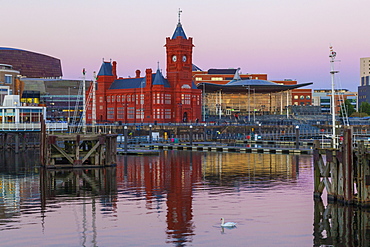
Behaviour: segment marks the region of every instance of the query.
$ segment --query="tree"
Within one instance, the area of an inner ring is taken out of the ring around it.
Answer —
[[[344,104],[341,105],[340,113],[340,117],[347,116],[345,115],[350,116],[355,112],[356,112],[355,108],[354,107],[348,99],[346,99],[344,103]],[[370,103],[369,106],[370,107]],[[370,108],[368,109],[370,110]],[[344,110],[345,108],[345,112]]]
[[[367,113],[365,114],[370,115],[370,104],[367,102],[362,102],[359,110],[360,113]]]

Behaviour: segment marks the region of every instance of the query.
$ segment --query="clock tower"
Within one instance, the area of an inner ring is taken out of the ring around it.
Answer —
[[[187,84],[191,88],[192,78],[192,51],[193,47],[192,38],[187,38],[181,24],[180,19],[181,10],[179,10],[179,14],[178,23],[172,37],[166,37],[166,51],[167,57],[166,61],[167,65],[167,78],[171,85],[174,89],[178,89]]]
[[[171,38],[167,36],[165,45],[166,49],[166,65],[167,79],[173,91],[172,97],[173,107],[172,105],[173,119],[176,122],[197,122],[201,117],[201,90],[197,89],[192,80],[192,58],[193,42],[192,38],[187,38],[187,37],[184,31],[180,20],[181,10],[179,10],[178,17],[178,22],[175,30]]]

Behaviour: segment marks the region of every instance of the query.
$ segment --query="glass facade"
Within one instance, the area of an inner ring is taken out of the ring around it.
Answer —
[[[286,114],[286,107],[292,104],[291,99],[291,92],[289,91],[274,93],[263,94],[261,93],[254,93],[252,90],[251,93],[223,93],[222,91],[218,91],[213,93],[206,93],[204,97],[204,107],[205,115],[208,116],[231,115],[234,114],[246,115],[253,114],[259,115],[270,114]]]

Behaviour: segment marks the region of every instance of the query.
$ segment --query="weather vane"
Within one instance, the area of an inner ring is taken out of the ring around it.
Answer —
[[[179,7],[178,16],[178,23],[180,23],[180,19],[182,11]]]

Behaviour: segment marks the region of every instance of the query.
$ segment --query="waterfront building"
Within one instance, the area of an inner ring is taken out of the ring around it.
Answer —
[[[244,79],[239,75],[239,70],[235,70],[235,74],[232,78],[232,80],[225,84],[211,83],[204,82],[198,83],[197,87],[203,90],[203,120],[208,120],[213,118],[220,119],[226,117],[233,117],[240,121],[239,116],[244,115],[247,119],[247,121],[253,121],[256,115],[276,114],[278,115],[289,114],[288,107],[292,105],[292,91],[298,88],[310,85],[313,82],[300,84],[290,82],[288,83],[278,83],[266,80],[258,79]]]
[[[224,85],[235,79],[234,76],[238,72],[238,77],[242,80],[261,80],[268,81],[268,74],[246,74],[240,73],[240,68],[236,69],[210,69],[207,71],[203,71],[198,67],[194,65],[193,68],[193,76],[196,86],[200,83],[210,83],[215,84]],[[291,99],[289,99],[290,104],[296,106],[310,106],[312,103],[312,89],[305,89],[297,88],[291,90],[290,95]],[[298,83],[297,81],[290,79],[286,79],[282,80],[270,80],[272,82],[283,85],[297,85]],[[262,105],[267,105],[262,102],[257,102],[257,104]]]
[[[61,63],[59,59],[46,55],[34,52],[13,48],[0,47],[0,64],[7,64],[12,65],[13,69],[19,71],[23,77],[34,78],[58,78],[62,77],[62,72]]]
[[[82,94],[83,84],[83,80],[52,79],[34,78],[20,78],[24,89],[22,95],[21,102],[25,105],[33,106],[38,105],[47,107],[47,120],[53,122],[57,122],[61,121],[66,122],[77,122],[81,119],[83,108],[83,98]],[[90,80],[85,80],[85,87],[88,88],[92,81]]]
[[[363,57],[365,58],[360,58],[360,85],[358,88],[358,105],[361,106],[361,103],[364,102],[370,103],[370,57]]]
[[[331,113],[331,96],[332,94],[331,89],[315,89],[312,95],[313,99],[313,105],[316,106],[320,106],[322,114],[323,113],[327,113],[327,114]],[[358,109],[357,100],[357,92],[350,92],[349,90],[345,89],[336,89],[334,98],[335,104],[335,111],[337,115],[338,113],[339,115],[341,106],[345,101],[345,100],[349,100],[356,110]]]
[[[201,90],[196,87],[193,81],[192,72],[193,39],[186,36],[179,18],[177,26],[171,38],[166,37],[166,79],[162,74],[159,65],[154,74],[151,69],[145,69],[145,75],[141,77],[141,71],[137,69],[135,78],[123,78],[117,76],[117,62],[111,62],[103,61],[100,69],[97,75],[95,105],[93,103],[93,90],[89,90],[88,94],[86,98],[91,100],[87,100],[87,122],[93,123],[95,120],[97,123],[110,122],[137,123],[153,123],[196,122],[200,120],[201,116]]]
[[[5,96],[10,94],[10,87],[8,86],[0,86],[0,105],[3,105],[4,104],[4,100]]]
[[[0,108],[0,131],[19,131],[36,130],[40,130],[41,126],[41,121],[46,115],[46,108],[39,106],[22,106],[20,100],[20,95],[6,95],[4,98],[3,104]]]
[[[18,77],[19,77],[20,73],[19,71],[14,69],[12,65],[6,64],[0,64],[0,86],[5,86],[9,88],[9,94],[12,93],[17,94],[20,89]],[[1,102],[0,103],[2,103],[3,97],[0,96],[1,98],[0,97]]]

